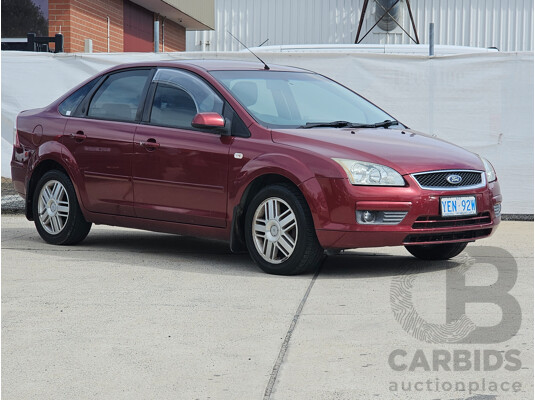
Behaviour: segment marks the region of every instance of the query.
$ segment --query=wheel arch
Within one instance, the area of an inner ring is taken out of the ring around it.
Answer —
[[[232,252],[239,252],[246,251],[244,226],[247,209],[250,203],[259,190],[265,187],[276,184],[284,184],[292,186],[299,191],[304,198],[314,218],[314,214],[310,205],[310,198],[309,194],[304,192],[302,187],[293,180],[281,173],[273,172],[268,172],[257,176],[249,182],[240,198],[239,203],[233,208],[233,212],[231,226],[230,245]]]
[[[27,183],[25,205],[25,213],[27,220],[34,221],[33,210],[33,202],[34,192],[38,182],[45,173],[52,170],[57,170],[66,174],[73,184],[75,189],[76,194],[79,200],[78,188],[76,179],[73,179],[73,175],[70,171],[70,168],[64,164],[62,157],[56,157],[52,153],[45,157],[41,157],[32,169]],[[83,213],[83,207],[81,207],[82,211]]]

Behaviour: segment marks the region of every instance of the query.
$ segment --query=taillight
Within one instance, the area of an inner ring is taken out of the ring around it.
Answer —
[[[13,134],[13,139],[14,147],[20,147],[20,143],[19,138],[17,126],[17,116],[15,119],[15,122]]]

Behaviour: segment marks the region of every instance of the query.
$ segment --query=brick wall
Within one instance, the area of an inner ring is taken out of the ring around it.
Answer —
[[[62,33],[64,36],[64,47],[65,51],[69,51],[71,44],[70,7],[69,2],[64,0],[49,0],[49,36],[53,36],[58,33]],[[51,43],[50,45],[52,49],[55,45]]]
[[[107,52],[107,17],[110,17],[110,52],[123,52],[123,0],[70,0],[72,7],[71,13],[72,45],[72,52],[84,51],[84,39],[93,39],[93,52]]]
[[[107,15],[110,19],[110,52],[124,52],[124,41],[123,0],[49,0],[49,36],[53,36],[57,33],[62,33],[64,37],[64,52],[84,52],[84,39],[93,39],[93,52],[107,52]],[[165,19],[162,26],[163,17],[154,15],[160,20],[160,51],[171,52],[185,50],[185,28],[173,21]],[[162,44],[163,38],[165,42],[164,48]]]
[[[66,52],[84,52],[84,39],[93,39],[93,52],[107,52],[107,17],[110,17],[110,52],[123,52],[123,0],[49,0],[49,35],[53,36],[61,31],[64,36],[64,46]]]
[[[170,20],[166,19],[164,20],[160,16],[160,51],[170,52],[181,51],[185,51],[186,45],[186,31],[184,27]]]

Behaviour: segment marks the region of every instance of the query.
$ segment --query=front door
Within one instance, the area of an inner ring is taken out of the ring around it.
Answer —
[[[206,83],[192,73],[174,69],[161,69],[156,72],[152,82],[143,123],[136,128],[134,141],[133,181],[135,215],[143,218],[217,227],[226,227],[228,159],[232,138],[214,132],[197,130],[191,126],[192,119],[199,112],[217,112],[222,114],[223,101]]]

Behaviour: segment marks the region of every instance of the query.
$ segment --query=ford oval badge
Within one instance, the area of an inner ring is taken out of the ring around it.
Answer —
[[[447,182],[454,185],[460,184],[462,180],[462,177],[459,175],[453,174],[446,177]]]

